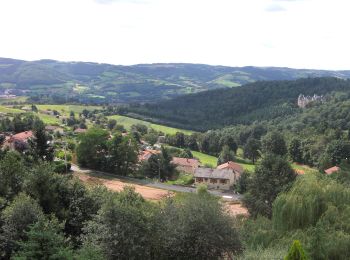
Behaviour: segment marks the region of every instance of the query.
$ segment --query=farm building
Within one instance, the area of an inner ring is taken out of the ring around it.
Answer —
[[[14,149],[19,150],[17,149],[23,150],[27,148],[29,139],[33,138],[33,132],[31,131],[26,131],[10,136],[8,136],[5,138],[4,147],[7,147],[11,149]]]
[[[177,157],[173,157],[172,161],[170,162],[173,163],[175,166],[176,164],[176,169],[181,172],[189,173],[190,174],[194,174],[196,169],[200,166],[200,162],[196,159],[183,158]]]
[[[194,176],[195,178],[195,183],[196,185],[201,184],[205,184],[210,189],[228,190],[230,189],[232,185],[234,185],[236,180],[235,175],[231,169],[220,169],[202,168],[200,167],[195,170]]]
[[[235,162],[230,161],[228,162],[227,162],[218,166],[217,165],[217,169],[224,170],[222,169],[230,170],[234,175],[234,181],[236,182],[240,177],[243,172],[243,167]]]

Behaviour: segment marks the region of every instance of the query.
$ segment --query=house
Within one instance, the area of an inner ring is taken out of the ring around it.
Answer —
[[[194,176],[195,178],[195,183],[196,185],[201,184],[205,184],[210,189],[229,190],[231,187],[236,182],[235,175],[231,169],[220,169],[202,168],[200,167],[195,170]]]
[[[234,162],[230,161],[227,162],[218,166],[217,165],[217,169],[221,169],[219,170],[226,169],[232,171],[232,172],[234,175],[234,181],[236,182],[240,177],[244,170],[242,166]]]
[[[74,130],[74,133],[80,134],[83,133],[84,133],[88,130],[86,129],[78,128]]]
[[[332,174],[340,170],[341,169],[337,166],[334,166],[330,168],[325,170],[325,172],[327,175]]]
[[[175,166],[176,164],[176,169],[181,172],[189,173],[190,174],[194,174],[196,169],[200,166],[200,162],[196,159],[183,158],[177,157],[173,157],[172,161],[170,162],[173,163]]]
[[[146,161],[148,161],[151,156],[153,155],[160,154],[161,152],[157,150],[152,150],[149,149],[145,150],[141,151],[141,152],[138,157],[139,162]]]
[[[4,147],[7,147],[11,149],[23,149],[23,150],[27,147],[29,138],[30,139],[33,138],[33,132],[31,131],[25,131],[11,136],[7,136],[5,139],[4,143]]]

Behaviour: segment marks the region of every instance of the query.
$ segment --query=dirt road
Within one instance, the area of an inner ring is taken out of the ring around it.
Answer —
[[[132,186],[134,187],[136,192],[142,195],[145,199],[152,200],[159,200],[167,196],[171,196],[173,193],[166,190],[159,189],[126,182],[122,180],[118,180],[117,178],[110,179],[106,179],[89,176],[89,175],[83,172],[74,172],[74,176],[78,177],[81,180],[89,185],[103,185],[107,187],[109,189],[115,191],[120,191],[126,186]]]

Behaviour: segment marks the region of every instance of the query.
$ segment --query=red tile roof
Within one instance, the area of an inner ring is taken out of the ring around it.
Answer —
[[[340,170],[340,168],[336,166],[334,166],[330,168],[325,170],[326,175],[327,174],[331,174]]]
[[[177,157],[173,157],[172,162],[174,164],[180,166],[190,166],[195,168],[199,167],[200,164],[198,160],[196,159],[183,158]]]
[[[88,130],[86,129],[78,128],[73,131],[76,133],[84,133]]]
[[[144,150],[143,152],[142,150],[138,157],[139,161],[143,161],[147,160],[153,155],[160,154],[161,152],[157,150]]]
[[[26,131],[24,132],[23,132],[13,135],[10,139],[14,140],[23,141],[27,141],[28,139],[33,137],[33,132],[31,131]]]
[[[229,162],[222,164],[218,166],[217,165],[217,169],[231,169],[237,172],[242,173],[243,171],[243,167],[240,165],[234,162],[230,161]]]

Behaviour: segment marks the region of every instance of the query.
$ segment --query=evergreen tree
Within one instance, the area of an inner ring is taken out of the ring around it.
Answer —
[[[30,141],[31,153],[35,159],[39,159],[47,161],[52,161],[54,157],[54,151],[53,147],[49,144],[49,139],[45,131],[45,126],[43,122],[39,120],[38,120],[34,122],[34,130],[33,128],[34,138]]]
[[[43,217],[43,213],[40,207],[36,201],[25,194],[21,193],[14,200],[2,213],[1,219],[2,225],[0,235],[0,259],[9,259],[12,253],[17,250],[19,246],[18,243],[21,240],[26,240],[27,236],[26,231],[28,231],[30,226],[35,223],[41,218]]]
[[[299,139],[295,138],[293,138],[289,146],[288,152],[290,157],[293,162],[302,163],[303,159],[303,152],[301,147],[301,143]]]
[[[20,242],[20,249],[15,256],[14,259],[26,259],[30,260],[39,259],[54,259],[69,260],[73,259],[73,252],[66,240],[62,231],[62,225],[59,224],[57,219],[47,220],[45,218],[41,218],[38,222],[31,226],[30,230],[26,233],[27,239]]]
[[[305,253],[303,249],[299,240],[295,240],[292,245],[288,252],[287,256],[283,259],[286,260],[306,260],[309,258],[307,258]]]

